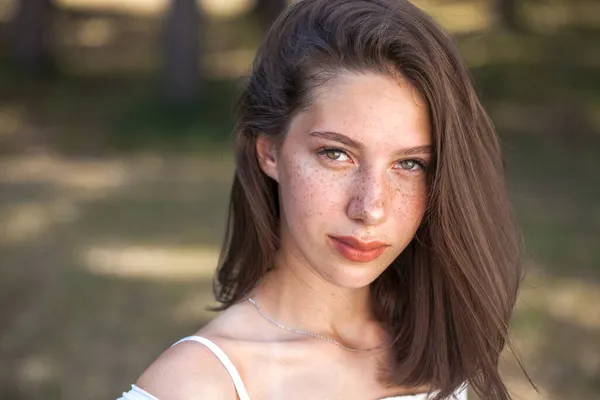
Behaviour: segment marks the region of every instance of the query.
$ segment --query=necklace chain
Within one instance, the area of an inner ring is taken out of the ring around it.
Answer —
[[[261,316],[274,325],[282,329],[296,334],[310,337],[326,341],[330,343],[334,344],[347,351],[354,352],[367,352],[371,351],[378,350],[386,346],[385,343],[377,346],[365,349],[358,349],[347,346],[332,338],[326,336],[297,329],[293,328],[287,327],[278,322],[265,313],[260,307],[255,300],[247,296],[247,300],[254,306]]]

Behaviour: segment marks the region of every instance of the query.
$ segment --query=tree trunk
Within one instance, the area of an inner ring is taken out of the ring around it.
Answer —
[[[164,57],[164,92],[167,101],[175,105],[182,105],[189,104],[198,96],[201,78],[200,64],[199,60],[200,52],[200,35],[201,15],[196,0],[171,0],[171,6],[166,17],[164,29],[165,40]]]
[[[493,5],[494,9],[493,12],[497,27],[507,30],[512,31],[516,31],[521,28],[519,19],[518,14],[518,0],[493,0]]]
[[[27,73],[36,74],[42,74],[51,71],[53,64],[53,57],[50,44],[50,28],[53,4],[51,0],[18,0],[17,9],[11,24],[10,30],[11,38],[11,52],[12,58],[18,68]]]
[[[262,23],[266,31],[281,12],[286,8],[288,4],[288,0],[258,0],[256,8],[257,12]]]

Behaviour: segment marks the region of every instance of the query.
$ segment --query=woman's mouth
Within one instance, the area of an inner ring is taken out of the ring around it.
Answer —
[[[329,236],[330,239],[334,247],[342,256],[350,261],[355,262],[365,263],[373,260],[380,256],[390,245],[384,242],[376,241],[364,242],[353,237],[345,236]]]

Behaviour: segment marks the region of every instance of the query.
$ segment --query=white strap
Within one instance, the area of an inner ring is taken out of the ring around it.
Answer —
[[[239,373],[227,355],[213,342],[203,337],[197,336],[190,336],[182,339],[173,344],[171,347],[185,341],[194,341],[204,345],[219,359],[229,374],[233,382],[239,398],[239,400],[250,400],[250,399]]]
[[[131,385],[132,389],[128,392],[123,394],[123,396],[116,400],[158,400],[158,399],[149,393],[140,388],[135,385]]]
[[[427,393],[422,393],[420,394],[403,396],[399,396],[387,397],[379,400],[427,400],[432,398],[427,395]],[[467,400],[467,383],[465,382],[454,392],[452,396],[447,399],[449,400]],[[431,395],[435,397],[436,392]]]
[[[213,342],[203,337],[197,336],[190,336],[182,339],[173,344],[171,347],[185,341],[194,341],[204,345],[219,359],[230,375],[234,384],[240,400],[250,400],[249,396],[244,385],[240,375],[234,365],[225,353]],[[457,389],[452,397],[457,400],[467,400],[467,384],[466,382]],[[404,400],[420,400],[424,398],[425,394],[420,394],[413,396],[407,396],[393,397],[382,399],[383,400],[391,400],[395,399]]]
[[[467,382],[466,382],[457,389],[457,394],[456,396],[457,400],[468,400],[468,387]]]

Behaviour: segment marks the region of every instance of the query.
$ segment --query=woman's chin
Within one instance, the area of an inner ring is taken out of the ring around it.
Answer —
[[[328,274],[329,281],[333,284],[340,287],[351,289],[360,289],[369,286],[384,271],[381,267],[374,265],[368,267],[365,265],[360,266],[350,265],[338,265],[333,269],[332,273]]]

